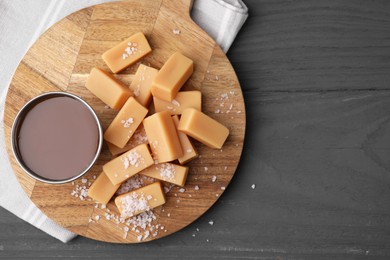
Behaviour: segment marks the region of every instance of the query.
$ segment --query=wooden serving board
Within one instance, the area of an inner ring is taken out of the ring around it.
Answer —
[[[82,200],[70,195],[77,185],[83,185],[80,179],[73,184],[54,185],[44,184],[29,177],[17,164],[12,154],[10,143],[11,126],[18,111],[30,99],[42,93],[50,91],[65,91],[78,95],[87,101],[97,113],[104,127],[107,127],[117,112],[108,108],[85,88],[85,83],[90,71],[94,67],[108,68],[100,57],[102,53],[136,32],[143,31],[154,51],[140,62],[159,69],[173,52],[179,51],[194,60],[195,72],[182,90],[202,90],[203,111],[228,127],[231,132],[222,150],[213,150],[195,141],[196,147],[201,156],[188,164],[190,170],[184,193],[180,192],[178,187],[174,187],[166,194],[167,203],[153,211],[157,218],[153,223],[161,224],[164,228],[155,236],[150,235],[147,241],[166,236],[179,230],[191,223],[213,205],[223,192],[223,187],[227,187],[233,176],[241,155],[245,132],[245,106],[240,86],[234,70],[226,56],[216,43],[192,21],[189,15],[191,0],[174,1],[168,0],[156,0],[150,1],[132,0],[93,6],[72,14],[57,23],[45,32],[30,49],[18,67],[10,86],[7,97],[5,109],[5,136],[9,157],[16,176],[28,196],[46,215],[62,226],[80,235],[102,241],[122,243],[137,243],[139,234],[131,230],[124,236],[124,225],[104,218],[107,209],[96,208],[94,201]],[[105,145],[98,162],[85,176],[90,182],[102,171],[102,166],[112,158]],[[139,63],[115,76],[126,84],[130,83]],[[107,207],[112,214],[118,214],[112,201]],[[180,34],[173,34],[174,29],[180,30]],[[213,175],[217,177],[216,181],[212,182]],[[100,220],[96,220],[96,215],[101,215]]]

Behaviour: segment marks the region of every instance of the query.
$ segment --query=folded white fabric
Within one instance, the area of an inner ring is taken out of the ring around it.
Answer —
[[[12,1],[0,1],[0,48],[0,56],[3,62],[0,68],[0,173],[1,177],[0,188],[0,206],[63,242],[67,242],[77,235],[61,227],[47,217],[34,205],[21,188],[13,172],[6,152],[4,138],[4,106],[7,90],[15,70],[20,61],[28,49],[45,30],[57,21],[69,14],[83,8],[100,3],[116,1],[114,0],[40,0],[30,1],[16,0]],[[191,14],[194,20],[220,44],[224,51],[227,51],[248,15],[248,11],[244,3],[240,0],[195,0]]]

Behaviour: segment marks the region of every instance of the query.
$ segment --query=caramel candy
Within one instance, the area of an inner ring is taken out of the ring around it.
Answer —
[[[129,88],[133,91],[135,99],[142,105],[147,108],[150,105],[152,98],[151,90],[152,82],[156,76],[158,72],[158,70],[148,66],[141,64],[138,68],[133,80],[130,85]]]
[[[180,53],[176,52],[170,57],[160,70],[153,82],[151,91],[154,97],[167,101],[172,101],[180,89],[189,78],[193,72],[193,61]]]
[[[155,114],[144,119],[143,123],[148,140],[152,150],[153,154],[160,164],[161,163],[171,161],[177,159],[183,155],[181,145],[178,136],[176,128],[168,111],[163,111]]]
[[[144,129],[143,124],[141,124],[134,133],[127,144],[122,148],[117,147],[117,146],[107,142],[107,145],[112,156],[116,156],[128,151],[133,148],[141,144],[147,144],[148,140]]]
[[[103,170],[112,183],[112,184],[116,185],[121,183],[132,176],[154,164],[154,161],[150,154],[148,146],[146,144],[142,144],[138,146],[127,152],[103,165]]]
[[[107,129],[104,134],[104,139],[112,144],[116,145],[117,147],[122,148],[127,144],[129,140],[132,136],[147,114],[148,110],[136,101],[134,97],[130,97],[116,116]]]
[[[156,182],[151,184],[130,192],[123,194],[115,198],[115,203],[119,210],[121,217],[126,218],[132,217],[137,215],[141,213],[152,209],[164,204],[165,200],[164,192],[160,182]]]
[[[97,68],[93,68],[91,71],[86,83],[86,88],[88,89],[96,96],[100,99],[111,108],[118,110],[122,107],[129,97],[131,97],[133,94],[129,89],[124,86],[112,76],[105,71],[101,69]]]
[[[144,170],[139,173],[140,174],[153,178],[171,183],[182,187],[186,184],[185,183],[189,169],[188,167],[173,164],[169,163],[164,163],[160,164],[154,165]]]
[[[151,52],[151,48],[145,36],[142,32],[138,32],[109,50],[105,52],[102,56],[102,58],[111,70],[113,73],[117,73],[123,70],[129,66],[135,63],[146,55]]]
[[[153,98],[154,104],[154,106],[157,112],[165,111],[169,111],[172,115],[177,115],[181,114],[184,109],[189,108],[193,108],[197,109],[201,112],[201,92],[199,91],[184,91],[182,92],[178,92],[176,96],[173,100],[169,102],[159,99],[155,97]]]
[[[180,119],[178,130],[183,132],[195,139],[208,146],[212,148],[221,149],[223,145],[229,134],[229,129],[224,126],[215,120],[203,113],[193,108],[189,108],[184,110]]]
[[[89,188],[88,191],[88,196],[102,204],[107,204],[118,189],[120,185],[121,184],[113,185],[104,172],[102,172]]]
[[[193,159],[197,158],[198,157],[198,153],[186,134],[182,132],[178,131],[178,134],[181,145],[183,152],[183,156],[179,157],[178,160],[181,165],[182,165],[188,162]],[[177,115],[176,115],[172,117],[174,123],[176,127],[177,128],[179,124],[179,119]]]

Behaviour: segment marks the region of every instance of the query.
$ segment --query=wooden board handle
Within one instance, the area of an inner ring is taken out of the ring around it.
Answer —
[[[193,2],[193,0],[182,0],[179,2],[182,2],[182,5],[184,9],[184,11],[188,12],[188,14],[189,14],[192,8]]]

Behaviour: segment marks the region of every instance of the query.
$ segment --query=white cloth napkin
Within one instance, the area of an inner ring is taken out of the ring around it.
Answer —
[[[4,135],[4,106],[7,90],[15,70],[17,66],[29,48],[44,31],[57,21],[71,13],[83,8],[100,3],[116,1],[114,0],[36,0],[32,1],[24,0],[1,0],[0,5],[0,56],[2,60],[0,68],[0,173],[1,177],[0,188],[0,205],[12,213],[63,242],[67,242],[77,235],[61,227],[41,212],[25,194],[13,173],[5,148]],[[201,27],[213,37],[226,53],[248,15],[248,9],[241,0],[194,0],[191,16]]]

